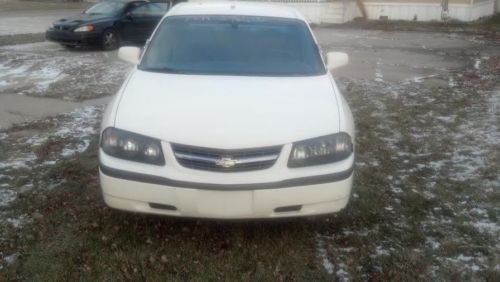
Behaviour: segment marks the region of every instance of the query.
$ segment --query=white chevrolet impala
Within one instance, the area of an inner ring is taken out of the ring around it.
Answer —
[[[327,53],[325,65],[317,43],[305,19],[295,10],[288,7],[237,2],[219,3],[188,3],[178,5],[169,11],[159,24],[143,51],[134,47],[123,47],[118,51],[121,58],[136,65],[108,107],[103,119],[100,146],[100,179],[104,200],[108,206],[122,210],[173,216],[215,218],[265,218],[312,215],[336,212],[347,206],[351,193],[354,159],[354,126],[352,114],[329,71],[347,63],[347,55],[342,53]]]

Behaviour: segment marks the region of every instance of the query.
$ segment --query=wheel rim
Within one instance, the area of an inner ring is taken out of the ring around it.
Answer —
[[[113,47],[115,45],[116,41],[116,37],[113,32],[106,32],[104,35],[104,45],[107,47]]]

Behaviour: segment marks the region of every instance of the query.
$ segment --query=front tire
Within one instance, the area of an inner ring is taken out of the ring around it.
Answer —
[[[107,51],[110,50],[114,50],[118,48],[120,43],[120,41],[118,35],[115,31],[111,29],[106,29],[103,33],[101,37],[101,45],[102,49]]]

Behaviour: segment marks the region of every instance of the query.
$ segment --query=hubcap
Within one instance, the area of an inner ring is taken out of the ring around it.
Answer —
[[[107,46],[113,46],[115,42],[115,37],[113,33],[111,32],[107,32],[104,36],[104,44]]]

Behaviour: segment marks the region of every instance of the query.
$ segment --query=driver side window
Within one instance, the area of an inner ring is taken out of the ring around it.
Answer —
[[[131,12],[131,16],[134,17],[159,17],[163,16],[166,12],[168,8],[168,4],[166,3],[147,3],[134,8]]]

